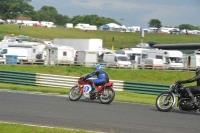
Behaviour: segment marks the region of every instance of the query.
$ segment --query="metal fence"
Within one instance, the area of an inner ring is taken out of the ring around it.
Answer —
[[[78,79],[79,77],[70,76],[52,75],[48,74],[34,73],[22,72],[12,71],[0,70],[0,82],[18,84],[28,85],[39,86],[54,87],[65,88],[69,89],[70,88],[77,84]],[[116,91],[123,91],[123,89],[124,81],[116,80],[109,80],[114,83],[114,87]]]
[[[145,83],[141,82],[129,82],[125,81],[124,84],[124,88],[123,86],[124,91],[129,92],[139,93],[144,94],[151,94],[155,95],[160,94],[160,93],[169,89],[170,85],[162,84]]]
[[[48,61],[32,59],[27,59],[26,61],[17,59],[4,59],[5,64],[6,65],[46,65],[63,66],[63,65],[70,66],[84,66],[93,67],[98,63],[94,62],[89,62],[73,61],[67,61],[57,60],[52,63],[53,62]],[[112,66],[112,68],[121,69],[142,69],[159,70],[179,70],[192,71],[196,69],[196,67],[191,67],[179,68],[175,66],[173,69],[165,68],[164,66],[162,67],[158,67],[157,65],[147,64],[139,64],[141,65],[136,64],[132,64],[131,67],[124,67],[116,66]],[[110,63],[99,63],[103,66],[102,67],[106,68],[110,67],[109,64]],[[2,59],[0,60],[0,64],[3,65],[1,61]]]

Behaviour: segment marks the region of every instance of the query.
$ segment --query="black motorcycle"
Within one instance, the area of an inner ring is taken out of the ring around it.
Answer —
[[[161,93],[162,94],[159,94],[156,100],[156,106],[158,110],[165,112],[169,111],[174,108],[175,104],[176,104],[176,100],[178,101],[177,104],[180,110],[188,111],[192,111],[195,112],[200,111],[200,94],[193,94],[197,102],[196,104],[192,105],[191,105],[188,103],[192,100],[191,99],[187,93],[179,90],[183,88],[183,84],[182,84],[175,82],[175,83],[171,85],[169,90]],[[178,96],[177,100],[175,96],[176,95]]]

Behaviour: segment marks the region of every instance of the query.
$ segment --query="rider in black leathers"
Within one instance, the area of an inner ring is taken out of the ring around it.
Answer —
[[[181,80],[176,82],[181,83],[189,83],[197,81],[197,86],[191,86],[185,87],[184,86],[183,91],[186,91],[191,98],[191,102],[188,104],[193,105],[195,102],[196,104],[196,99],[194,98],[193,93],[200,93],[200,67],[196,69],[196,76],[192,78],[187,80]]]

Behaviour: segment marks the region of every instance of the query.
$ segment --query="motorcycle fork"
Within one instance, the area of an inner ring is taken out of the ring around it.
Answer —
[[[165,99],[166,100],[170,101],[169,100],[171,99],[170,92]],[[175,101],[176,101],[175,97],[173,93],[171,93],[174,98],[173,105],[174,106],[175,105]]]
[[[171,98],[169,94],[165,99],[166,100],[171,100],[169,99]]]
[[[76,91],[81,91],[79,92],[83,93],[83,86],[79,85],[74,86],[80,89]]]

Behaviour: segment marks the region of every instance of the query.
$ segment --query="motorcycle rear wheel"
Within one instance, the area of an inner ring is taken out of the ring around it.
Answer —
[[[159,111],[167,112],[171,110],[173,107],[175,100],[173,94],[168,92],[164,92],[159,95],[158,96],[156,100],[156,106]]]
[[[79,87],[74,86],[74,88],[73,86],[69,93],[69,99],[72,101],[76,101],[80,99],[83,93],[81,92],[80,91]]]
[[[99,98],[100,102],[103,104],[109,104],[114,100],[115,96],[115,92],[112,88],[108,87],[110,88],[105,88],[102,92],[102,94]]]

